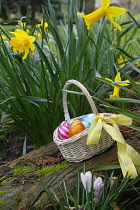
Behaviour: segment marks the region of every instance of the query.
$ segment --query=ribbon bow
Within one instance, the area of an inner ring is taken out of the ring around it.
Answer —
[[[137,170],[139,174],[140,172],[140,167],[135,167],[136,165],[140,165],[140,154],[132,147],[126,143],[121,133],[117,124],[122,125],[131,125],[132,123],[132,119],[123,115],[120,114],[116,115],[115,114],[110,116],[111,117],[107,117],[102,114],[97,115],[99,116],[95,116],[95,119],[93,120],[88,133],[87,141],[87,145],[92,144],[98,144],[101,136],[102,128],[104,128],[117,143],[118,151],[118,157],[122,172],[124,177],[127,173],[132,179],[135,178],[137,175]]]

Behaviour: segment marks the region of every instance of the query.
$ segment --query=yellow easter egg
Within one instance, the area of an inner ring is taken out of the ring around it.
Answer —
[[[71,137],[83,131],[84,129],[85,131],[85,128],[83,124],[80,120],[74,120],[71,124],[69,130],[69,137]]]

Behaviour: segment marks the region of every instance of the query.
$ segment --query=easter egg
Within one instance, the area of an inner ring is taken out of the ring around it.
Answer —
[[[67,122],[70,124],[75,120],[73,119],[72,119]]]
[[[91,124],[94,118],[94,114],[92,113],[84,115],[81,119],[81,121],[85,121],[89,123],[90,124]]]
[[[71,124],[69,130],[69,137],[71,137],[83,131],[84,129],[85,131],[85,128],[83,124],[80,120],[74,120]]]
[[[64,121],[58,126],[58,138],[64,140],[64,139],[68,139],[69,137],[69,130],[70,124],[68,122]]]
[[[83,124],[85,128],[86,129],[90,127],[90,124],[89,123],[85,121],[81,121]]]

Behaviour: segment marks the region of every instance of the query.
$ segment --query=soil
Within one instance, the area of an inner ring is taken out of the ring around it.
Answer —
[[[25,133],[22,131],[18,130],[15,128],[8,127],[5,131],[0,131],[0,149],[1,147],[0,156],[0,165],[4,164],[15,159],[19,158],[23,153],[23,146],[25,137]],[[35,149],[35,147],[31,141],[27,138],[27,144],[26,151],[27,153]]]
[[[0,148],[2,148],[2,150],[0,152],[0,166],[7,163],[12,161],[22,156],[23,154],[23,146],[25,137],[25,133],[23,131],[11,130],[5,132],[1,132],[0,135]],[[36,166],[38,167],[46,165],[49,165],[58,164],[64,160],[64,159],[60,152],[59,152],[52,156],[43,156],[43,159],[39,158],[38,158],[33,161]],[[28,153],[36,148],[30,139],[27,136],[26,143],[26,153]],[[25,161],[25,158],[22,159]]]

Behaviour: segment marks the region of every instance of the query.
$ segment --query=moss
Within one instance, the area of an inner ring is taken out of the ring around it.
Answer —
[[[14,171],[13,176],[17,176],[22,174],[26,174],[31,172],[36,169],[34,168],[36,167],[23,167],[19,166],[15,168]]]
[[[5,194],[9,191],[6,189],[2,191],[0,191],[0,195],[1,195]]]
[[[4,206],[6,203],[7,202],[0,202],[0,206]]]
[[[1,178],[0,180],[3,180],[0,185],[4,185],[9,181],[13,179],[13,177],[20,175],[27,174],[33,172],[37,175],[40,176],[44,177],[45,176],[49,175],[54,172],[66,168],[72,164],[73,163],[66,162],[68,161],[63,161],[63,162],[57,165],[48,166],[44,166],[40,169],[38,171],[35,167],[27,166],[25,167],[21,166],[21,165],[14,168],[12,176],[8,178],[7,177],[6,175]]]
[[[39,176],[44,176],[42,177],[49,175],[54,172],[57,171],[58,171],[62,169],[66,168],[71,165],[73,164],[66,161],[63,161],[63,162],[57,165],[47,166],[42,167],[42,168],[35,172],[35,174]]]
[[[8,178],[3,180],[0,185],[4,185],[13,178],[11,177]]]
[[[7,178],[7,175],[4,175],[4,176],[0,178],[0,181],[3,180]]]
[[[18,203],[21,202],[22,198],[20,197],[17,198]]]
[[[21,197],[17,197],[17,201],[16,206],[20,206],[19,205],[22,199]]]

